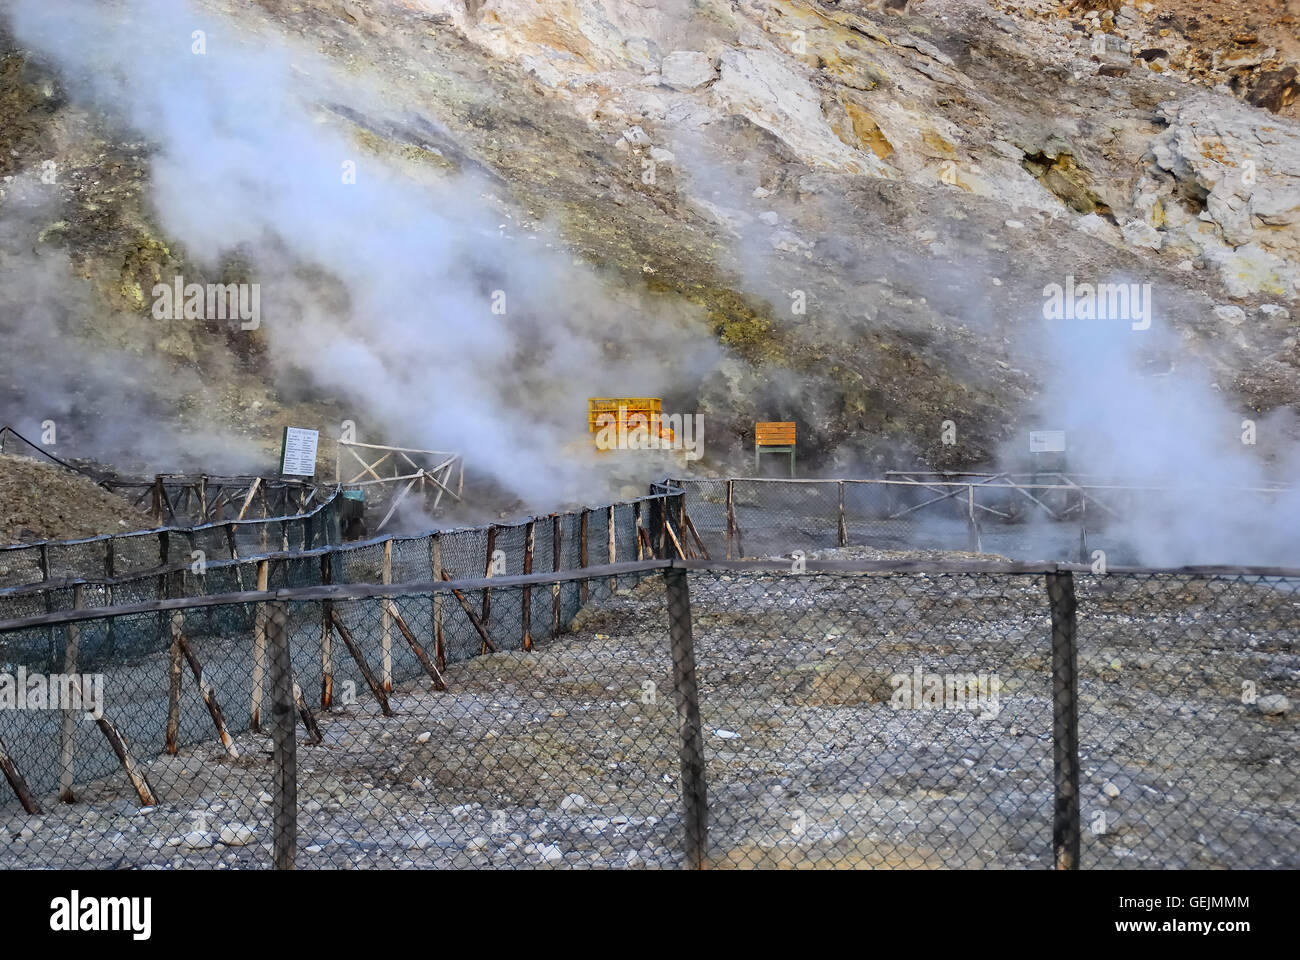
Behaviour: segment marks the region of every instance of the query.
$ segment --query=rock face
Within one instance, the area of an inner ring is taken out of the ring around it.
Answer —
[[[676,51],[663,58],[660,68],[661,81],[667,86],[677,90],[693,90],[712,82],[717,75],[711,60],[706,54],[690,51]]]
[[[816,166],[824,166],[847,172],[886,175],[886,167],[871,155],[852,150],[836,136],[822,110],[820,98],[809,81],[773,52],[760,50],[728,50],[722,54],[719,80],[713,91],[724,113],[743,116],[777,136],[797,154]]]
[[[1146,212],[1146,223],[1168,235],[1168,243],[1213,261],[1224,273],[1231,292],[1246,296],[1255,289],[1274,289],[1286,294],[1298,290],[1300,253],[1300,128],[1281,124],[1248,106],[1220,97],[1200,94],[1182,101],[1162,103],[1159,113],[1169,125],[1151,144],[1152,165],[1138,187],[1138,206]],[[1231,276],[1248,264],[1256,266],[1249,274],[1260,279],[1232,284]],[[1217,229],[1205,231],[1206,223]]]
[[[340,135],[420,185],[466,176],[487,184],[500,222],[525,237],[552,223],[575,259],[599,266],[615,301],[650,294],[718,344],[722,355],[679,400],[684,409],[705,411],[718,438],[743,438],[756,419],[801,419],[808,464],[845,463],[860,470],[912,461],[953,468],[982,461],[1014,433],[1040,385],[1018,342],[1048,283],[1126,275],[1154,284],[1178,350],[1200,361],[1241,404],[1260,411],[1300,402],[1300,354],[1282,313],[1259,325],[1218,322],[1213,308],[1228,301],[1252,317],[1265,302],[1294,314],[1300,289],[1300,106],[1293,98],[1297,11],[1275,0],[1221,0],[1212,19],[1189,0],[1153,0],[1136,5],[956,0],[904,3],[750,0],[376,0],[370,3],[198,0],[206,13],[312,48],[383,95],[384,105],[317,105]],[[177,404],[229,429],[210,383],[232,395],[265,397],[260,418],[272,424],[288,405],[267,347],[202,329],[157,330],[142,295],[160,274],[194,271],[149,204],[150,157],[137,143],[70,102],[20,48],[0,35],[10,52],[0,82],[0,173],[32,182],[50,156],[68,173],[47,191],[55,207],[13,248],[55,250],[75,261],[90,303],[70,303],[70,342],[110,340],[196,376],[176,380]],[[321,422],[352,416],[305,386],[298,399]],[[743,440],[719,439],[705,455],[715,465],[747,455]],[[939,444],[932,425],[950,419],[962,424],[961,445]],[[392,431],[387,410],[373,412],[377,434]],[[0,283],[0,314],[8,306],[12,284]],[[798,291],[808,310],[791,312]]]

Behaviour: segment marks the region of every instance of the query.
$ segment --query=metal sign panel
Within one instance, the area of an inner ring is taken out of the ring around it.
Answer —
[[[1051,431],[1031,431],[1029,435],[1029,449],[1030,453],[1062,452],[1066,451],[1065,431],[1053,430]]]
[[[319,431],[285,426],[282,441],[282,451],[280,469],[281,475],[304,476],[314,476],[315,471]]]

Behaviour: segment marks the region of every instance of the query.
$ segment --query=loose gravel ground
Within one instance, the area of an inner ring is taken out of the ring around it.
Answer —
[[[1041,576],[767,576],[699,574],[690,579],[708,780],[709,862],[712,866],[1045,868],[1051,865],[1052,768],[1049,615]],[[369,697],[323,718],[324,743],[298,745],[300,867],[675,867],[684,863],[677,721],[661,580],[654,578],[582,611],[569,632],[529,653],[502,652],[448,666],[448,692],[432,692],[427,682],[399,685],[392,700],[397,717],[383,718]],[[1300,867],[1299,735],[1293,706],[1300,691],[1300,585],[1293,583],[1079,576],[1079,699],[1084,867]],[[163,803],[142,812],[117,776],[81,787],[78,804],[48,804],[45,817],[8,816],[0,866],[266,867],[269,863],[271,769],[267,737],[238,736],[236,762],[207,742],[148,764]],[[996,674],[1001,692],[996,704],[896,710],[892,678],[919,668],[926,674]]]

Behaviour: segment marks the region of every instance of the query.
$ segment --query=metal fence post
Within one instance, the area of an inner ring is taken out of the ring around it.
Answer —
[[[1051,608],[1052,630],[1053,746],[1055,802],[1053,826],[1054,865],[1057,870],[1078,870],[1080,851],[1079,770],[1077,697],[1077,644],[1076,601],[1072,572],[1059,572],[1046,574],[1046,585]]]
[[[268,605],[267,638],[272,691],[272,726],[274,781],[274,868],[282,870],[294,869],[297,840],[296,798],[296,708],[293,690],[292,666],[287,633],[287,603],[276,602]]]
[[[700,869],[703,864],[707,842],[707,800],[703,742],[694,654],[689,597],[685,570],[670,567],[665,574],[675,697],[679,720],[679,745],[684,812],[686,861],[688,869]]]

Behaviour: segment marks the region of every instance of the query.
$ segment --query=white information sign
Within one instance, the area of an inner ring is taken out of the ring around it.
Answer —
[[[286,427],[284,431],[280,469],[281,474],[295,476],[314,476],[315,471],[319,431],[292,427]]]
[[[1029,449],[1030,453],[1062,452],[1066,450],[1065,431],[1031,431],[1029,435]]]

